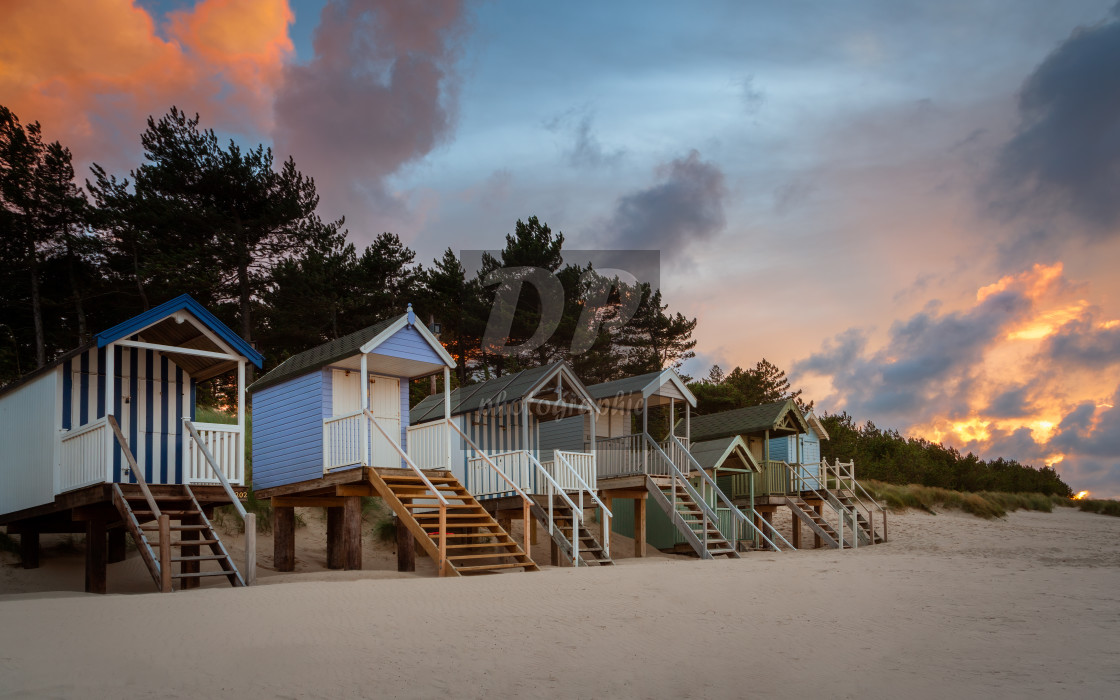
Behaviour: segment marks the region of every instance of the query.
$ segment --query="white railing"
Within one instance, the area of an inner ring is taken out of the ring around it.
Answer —
[[[359,412],[323,420],[324,458],[324,471],[360,464],[362,460],[363,412]]]
[[[543,464],[562,489],[574,491],[583,489],[594,491],[597,487],[596,456],[589,453],[561,451],[557,450],[555,460]]]
[[[595,442],[597,475],[603,477],[611,477],[645,473],[655,462],[651,457],[643,435],[638,434],[609,438],[598,438]]]
[[[448,459],[447,454],[448,446],[447,433],[445,423],[441,421],[412,426],[407,428],[407,451],[410,458],[422,469],[448,469]]]
[[[186,483],[215,484],[222,482],[199,445],[205,445],[221,470],[230,483],[244,486],[244,443],[241,429],[237,425],[206,423],[190,423],[199,436],[196,440],[187,440],[186,459]]]
[[[661,443],[661,447],[672,460],[679,470],[686,475],[690,474],[692,457],[686,446],[679,437],[671,436]]]
[[[80,428],[60,432],[58,487],[59,493],[65,492],[93,484],[111,481],[110,446],[112,434],[106,418],[101,418]]]
[[[826,459],[822,459],[821,466],[821,477],[828,490],[835,489],[839,494],[844,488],[849,491],[853,506],[857,506],[865,512],[868,520],[870,533],[868,537],[873,542],[876,533],[875,520],[875,512],[879,512],[883,527],[882,537],[884,542],[888,541],[887,532],[887,512],[864,488],[855,478],[854,473],[855,469],[854,460],[844,463],[837,460],[831,466]],[[835,474],[835,481],[831,476]]]
[[[465,485],[475,497],[488,497],[498,495],[515,495],[513,486],[527,493],[538,493],[534,486],[534,466],[530,461],[528,453],[522,450],[518,450],[470,458],[467,463],[467,481]]]

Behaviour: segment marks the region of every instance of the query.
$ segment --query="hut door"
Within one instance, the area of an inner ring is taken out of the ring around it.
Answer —
[[[399,379],[385,376],[369,376],[369,409],[380,426],[400,444],[401,428],[401,403]],[[372,429],[372,466],[401,466],[401,459],[399,454],[380,432]]]
[[[333,415],[337,417],[354,414],[361,410],[360,393],[360,373],[356,371],[338,370],[332,370],[332,401]]]

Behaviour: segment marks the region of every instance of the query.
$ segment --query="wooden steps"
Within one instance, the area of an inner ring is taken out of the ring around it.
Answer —
[[[499,524],[452,475],[444,470],[424,473],[436,491],[448,501],[446,512],[447,532],[443,535],[446,542],[446,557],[440,570],[441,577],[486,573],[519,568],[525,571],[536,571],[540,569],[533,561]],[[415,472],[407,469],[375,469],[370,472],[370,480],[378,494],[397,516],[401,525],[407,528],[426,553],[439,565],[441,558],[439,543],[440,514],[438,497]],[[487,539],[493,542],[462,542],[466,539]]]
[[[681,533],[697,555],[706,560],[720,555],[729,558],[741,558],[734,545],[726,539],[719,529],[717,522],[713,522],[691,495],[681,479],[676,476],[669,476],[667,483],[662,476],[657,482],[647,476],[646,481],[647,490]]]
[[[860,544],[878,544],[883,543],[884,539],[877,529],[873,530],[872,526],[860,508],[856,507],[855,511],[858,525],[863,534],[860,539]],[[855,505],[854,499],[847,495],[840,493],[835,496],[844,506],[850,509]]]
[[[165,487],[153,497],[159,510],[169,521],[166,533],[161,533],[161,528],[150,505],[138,485],[113,484],[113,503],[145,562],[158,589],[165,592],[172,590],[172,581],[179,580],[181,589],[197,587],[201,578],[224,575],[233,586],[244,586],[244,579],[187,484]],[[170,552],[178,549],[178,554],[167,556],[166,572],[160,561],[161,543]],[[201,565],[210,561],[217,565],[217,570],[202,570]],[[208,547],[211,554],[200,554],[200,547]],[[165,534],[168,539],[164,542],[159,538]],[[179,533],[179,537],[172,539],[172,533]],[[177,562],[178,572],[172,569]]]
[[[550,536],[569,562],[573,560],[573,509],[558,495],[553,497],[552,510],[553,519]],[[598,539],[586,526],[584,520],[579,520],[578,525],[579,551],[578,566],[613,566],[614,562],[605,551]],[[530,510],[534,518],[549,532],[549,495],[535,495]]]
[[[810,528],[828,546],[834,548],[841,548],[839,535],[833,527],[805,501],[799,496],[786,496],[786,502],[794,516],[798,518]]]

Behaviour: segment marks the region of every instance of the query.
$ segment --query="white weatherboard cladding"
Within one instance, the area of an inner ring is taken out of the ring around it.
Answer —
[[[60,383],[61,369],[56,369],[40,376],[0,398],[0,443],[4,450],[4,456],[0,463],[0,512],[7,513],[48,503],[54,500],[54,482],[57,457],[55,453],[59,427],[57,405],[61,392]]]

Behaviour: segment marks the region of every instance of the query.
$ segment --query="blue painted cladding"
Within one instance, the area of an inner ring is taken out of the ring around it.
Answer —
[[[323,477],[323,418],[330,415],[331,384],[325,372],[320,371],[292,379],[256,392],[253,401],[253,485],[256,490]]]
[[[371,352],[378,354],[399,358],[444,365],[444,362],[418,331],[406,326],[398,331],[375,348]]]
[[[785,461],[789,462],[793,455],[790,445],[790,437],[781,437],[779,438],[772,438],[769,442],[769,452],[771,460],[780,461]]]
[[[194,381],[167,357],[156,351],[115,346],[114,350],[115,376],[110,384],[112,412],[116,417],[135,457],[145,476],[151,483],[182,483],[182,456],[183,446],[181,417],[193,415]],[[92,349],[63,363],[61,370],[63,390],[60,426],[65,429],[78,428],[104,416],[104,403],[106,388],[106,349]],[[113,449],[113,481],[122,481],[122,450]]]

